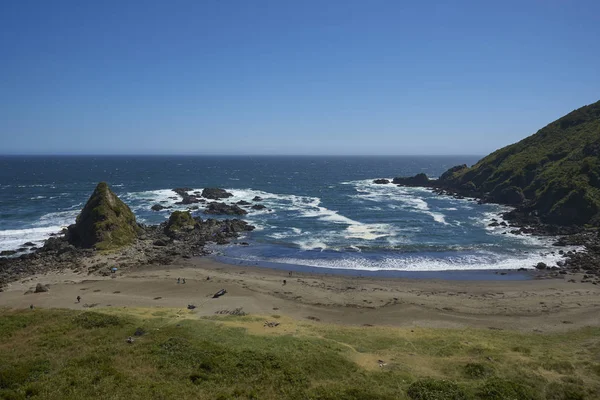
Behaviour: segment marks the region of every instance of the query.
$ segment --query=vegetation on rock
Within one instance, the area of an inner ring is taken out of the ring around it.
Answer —
[[[87,202],[73,225],[69,226],[67,236],[70,243],[77,247],[94,248],[101,250],[115,249],[133,243],[137,237],[140,229],[137,224],[134,214],[127,205],[116,196],[105,182],[100,182]]]
[[[170,216],[164,230],[167,235],[173,235],[183,231],[193,230],[197,223],[191,215],[190,212],[178,211],[174,211]]]

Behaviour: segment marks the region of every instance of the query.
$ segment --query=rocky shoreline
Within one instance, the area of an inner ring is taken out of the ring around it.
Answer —
[[[554,277],[567,274],[584,274],[583,282],[590,282],[594,284],[600,284],[600,233],[599,229],[576,225],[567,226],[543,223],[536,213],[518,206],[511,197],[496,197],[481,193],[472,188],[454,187],[448,184],[442,179],[429,179],[426,174],[421,173],[413,177],[396,177],[392,181],[385,179],[374,179],[373,184],[392,184],[402,187],[418,187],[428,189],[440,196],[450,196],[457,199],[464,199],[483,204],[491,203],[516,207],[500,216],[510,223],[510,227],[514,227],[513,234],[526,234],[538,236],[548,236],[557,238],[553,245],[557,247],[556,252],[563,256],[563,260],[559,261],[556,265],[548,265],[541,263],[535,266],[539,270],[545,272],[547,276]],[[567,246],[578,246],[583,247],[585,251],[565,251],[560,249]],[[502,224],[496,220],[490,220],[490,226],[497,226]],[[453,173],[454,169],[467,167],[459,166],[447,172]]]
[[[223,220],[192,218],[193,223],[176,230],[171,229],[170,221],[151,226],[139,225],[141,232],[137,239],[130,245],[115,251],[108,252],[91,249],[78,248],[69,243],[66,231],[59,235],[49,238],[42,247],[30,253],[13,258],[0,258],[0,289],[10,282],[35,274],[68,269],[79,272],[95,273],[106,276],[111,275],[111,268],[115,267],[119,270],[137,268],[153,264],[168,265],[180,258],[189,258],[211,254],[204,246],[212,243],[221,245],[230,243],[244,233],[253,230],[253,226],[239,219]]]
[[[0,258],[0,289],[10,282],[35,274],[68,269],[78,272],[94,273],[107,276],[113,272],[111,268],[130,269],[153,264],[168,265],[180,258],[189,258],[211,254],[205,247],[212,243],[219,245],[228,244],[245,232],[252,231],[255,227],[240,219],[203,219],[188,212],[176,211],[172,213],[168,221],[158,225],[148,225],[138,224],[128,206],[112,193],[106,184],[100,183],[82,210],[75,223],[62,231],[46,240],[43,247],[35,247],[33,243],[27,242],[18,251],[5,251]],[[214,202],[209,204],[205,214],[234,215],[242,215],[247,213],[238,206]],[[221,189],[205,189],[201,195],[214,199],[228,198],[230,194]],[[173,189],[183,200],[191,203],[200,202],[197,196],[188,194],[189,189]]]
[[[113,224],[111,230],[129,224],[136,233],[128,244],[109,250],[96,246],[82,246],[82,238],[98,240],[106,233],[90,235],[90,222],[82,222],[82,217],[90,213],[88,204],[98,201],[95,191],[78,218],[78,223],[49,238],[41,248],[30,242],[25,243],[18,251],[5,251],[0,257],[0,289],[10,282],[35,274],[68,269],[79,272],[109,276],[115,266],[120,271],[156,264],[169,265],[179,259],[208,255],[207,244],[228,244],[245,232],[252,231],[254,227],[239,219],[216,220],[193,217],[190,211],[199,210],[195,204],[205,204],[204,214],[239,216],[247,214],[249,210],[262,210],[266,208],[263,204],[242,201],[230,205],[217,201],[233,196],[223,189],[213,188],[204,189],[201,193],[188,188],[175,188],[173,192],[181,197],[180,203],[192,205],[188,212],[174,211],[169,220],[159,225],[144,225],[135,223],[135,218],[127,206],[123,203],[108,189],[104,195],[111,197],[111,202],[122,209],[118,214],[129,216],[127,222]],[[567,227],[544,224],[530,214],[515,209],[501,216],[514,228],[510,233],[557,237],[556,250],[564,258],[555,265],[536,264],[537,276],[560,277],[566,274],[583,274],[583,282],[600,283],[600,242],[597,231],[580,227]],[[472,192],[457,190],[429,179],[426,175],[420,174],[412,178],[376,179],[374,183],[428,188],[437,194],[484,203],[495,202],[490,199],[474,196]],[[567,246],[584,246],[586,251],[562,250]],[[504,221],[490,220],[490,226],[508,225]],[[262,198],[256,197],[252,202],[260,202]],[[239,245],[248,245],[244,241]]]

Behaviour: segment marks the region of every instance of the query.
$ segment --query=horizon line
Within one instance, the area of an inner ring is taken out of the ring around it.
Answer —
[[[461,157],[465,156],[469,157],[480,156],[484,156],[481,154],[282,154],[278,155],[274,154],[242,154],[210,153],[200,153],[196,154],[184,153],[134,153],[130,154],[124,153],[4,153],[0,153],[0,157],[47,157],[51,156],[60,157],[75,157],[79,156],[96,157],[104,157],[108,156],[117,157],[134,157],[138,156],[147,157],[236,157],[327,157]]]

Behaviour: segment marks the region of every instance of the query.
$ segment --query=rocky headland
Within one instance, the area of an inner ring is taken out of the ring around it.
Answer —
[[[504,214],[503,218],[515,227],[513,233],[559,236],[555,246],[576,245],[585,247],[586,251],[565,253],[565,260],[553,268],[577,272],[584,272],[596,283],[600,283],[593,276],[600,276],[600,101],[576,110],[555,121],[519,142],[500,149],[485,157],[471,167],[460,165],[450,168],[437,179],[430,179],[424,172],[411,177],[396,177],[391,183],[401,186],[429,188],[441,195],[476,199],[480,203],[494,203],[512,206],[512,210]],[[376,179],[375,184],[386,184],[384,179]]]

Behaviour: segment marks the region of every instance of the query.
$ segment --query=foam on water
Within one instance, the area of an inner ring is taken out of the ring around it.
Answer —
[[[449,225],[446,221],[446,217],[444,213],[440,212],[442,210],[431,210],[429,204],[421,196],[425,194],[430,194],[430,191],[424,188],[415,188],[401,187],[391,184],[376,184],[369,180],[359,180],[361,181],[344,182],[343,184],[354,186],[358,193],[349,197],[359,200],[363,200],[387,204],[389,208],[396,209],[409,209],[431,216],[435,222],[445,225]]]
[[[336,258],[310,258],[290,257],[272,258],[267,261],[275,263],[298,265],[321,268],[375,271],[436,271],[459,270],[515,270],[520,268],[535,269],[534,265],[541,261],[551,265],[560,259],[560,256],[549,254],[542,255],[536,254],[529,257],[509,257],[501,256],[491,253],[482,253],[452,257],[438,258],[425,256],[383,257],[371,258],[348,253],[348,256]],[[244,261],[264,261],[256,256],[242,257]]]
[[[26,242],[33,242],[39,245],[45,240],[50,237],[51,234],[60,232],[61,226],[50,226],[46,227],[11,230],[4,230],[0,231],[0,250],[14,250],[20,248]]]

